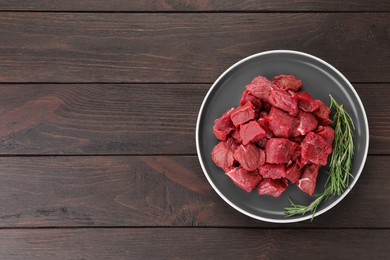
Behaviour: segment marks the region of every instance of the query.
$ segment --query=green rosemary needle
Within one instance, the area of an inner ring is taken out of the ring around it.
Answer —
[[[344,108],[342,104],[338,104],[330,94],[330,108],[334,110],[333,122],[335,134],[332,156],[331,157],[327,181],[323,192],[319,194],[315,195],[316,199],[308,205],[299,205],[290,200],[291,206],[284,209],[285,215],[288,217],[296,215],[302,215],[308,212],[312,212],[312,220],[319,205],[325,201],[331,196],[338,196],[342,194],[348,186],[350,177],[352,177],[351,173],[352,161],[354,152],[353,135],[352,131],[354,127],[353,121],[348,113]]]

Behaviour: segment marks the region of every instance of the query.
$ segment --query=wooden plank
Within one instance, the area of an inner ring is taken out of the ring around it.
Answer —
[[[332,259],[336,258],[349,259],[387,259],[390,252],[388,245],[390,237],[390,230],[372,230],[366,229],[348,230],[327,230],[255,229],[159,229],[144,228],[140,229],[66,229],[0,230],[0,248],[5,259],[40,259],[44,258],[57,259],[174,259],[311,259]]]
[[[0,209],[0,228],[21,227],[72,227],[89,226],[93,227],[112,226],[130,226],[134,227],[155,226],[204,226],[227,227],[286,227],[282,224],[271,224],[252,219],[236,211],[223,201],[210,186],[202,172],[196,156],[166,156],[128,157],[117,156],[69,157],[43,157],[0,157]],[[388,195],[390,191],[390,177],[387,173],[390,166],[389,156],[371,156],[356,186],[344,200],[330,211],[315,219],[313,223],[309,221],[288,225],[289,228],[342,227],[354,228],[358,227],[383,228],[390,228],[390,199]]]
[[[390,75],[387,70],[390,59],[388,48],[390,37],[388,30],[389,13],[354,13],[348,14],[326,13],[273,13],[251,14],[218,13],[214,14],[170,14],[66,13],[17,13],[3,12],[0,17],[0,44],[0,69],[0,82],[197,82],[212,82],[225,70],[234,63],[249,55],[271,49],[293,49],[310,53],[326,60],[339,69],[351,80],[357,82],[390,82]]]
[[[284,0],[275,1],[271,0],[263,0],[259,1],[253,0],[242,1],[236,0],[219,0],[175,1],[160,0],[156,1],[144,0],[135,1],[117,0],[108,1],[102,0],[95,1],[81,0],[55,1],[33,0],[22,1],[14,0],[4,0],[0,2],[0,10],[33,10],[56,11],[180,11],[269,11],[377,11],[381,12],[390,10],[390,5],[388,1],[372,0],[356,0],[345,2],[334,0],[323,1],[297,0],[292,1]]]
[[[138,154],[195,154],[195,127],[197,114],[203,99],[210,86],[209,84],[153,84],[117,85],[113,84],[49,85],[42,84],[36,85],[12,85],[0,85],[0,154]],[[362,99],[367,111],[371,133],[370,154],[390,154],[390,107],[389,84],[356,84],[355,86]]]
[[[194,132],[197,114],[202,100],[205,95],[209,85],[105,85],[1,85],[0,93],[0,153],[5,154],[154,154],[170,154],[195,153],[195,139]]]
[[[361,85],[357,84],[353,84],[358,93],[361,99],[366,111],[369,125],[370,135],[369,153],[382,154],[390,154],[390,84],[365,84]]]

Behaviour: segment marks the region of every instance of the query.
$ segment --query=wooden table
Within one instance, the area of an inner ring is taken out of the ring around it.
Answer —
[[[72,0],[68,1],[18,0],[0,1],[0,256],[5,259],[41,259],[200,258],[311,259],[315,256],[321,259],[384,259],[390,255],[390,48],[390,2],[379,0],[323,1],[226,0],[178,1]],[[219,198],[203,175],[196,156],[194,132],[198,109],[212,82],[230,65],[249,55],[270,49],[292,49],[310,53],[326,60],[335,66],[351,80],[365,105],[370,125],[370,146],[368,159],[362,175],[352,192],[337,206],[311,223],[273,224],[257,221],[238,213]]]

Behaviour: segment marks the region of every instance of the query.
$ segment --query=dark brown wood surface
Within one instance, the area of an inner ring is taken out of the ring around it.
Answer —
[[[2,105],[3,112],[0,116],[0,148],[1,154],[190,154],[195,154],[195,127],[197,114],[201,103],[210,85],[154,84],[117,85],[110,84],[32,85],[4,85],[0,89],[0,101]]]
[[[300,13],[262,13],[258,14],[226,13],[150,14],[94,13],[15,13],[5,12],[0,15],[0,65],[1,69],[0,81],[8,82],[162,82],[211,83],[232,64],[249,55],[271,49],[290,49],[308,52],[326,60],[338,68],[349,79],[354,82],[389,82],[388,64],[390,57],[388,46],[390,41],[389,25],[390,13]]]
[[[333,11],[377,11],[381,12],[386,11],[390,11],[390,5],[389,1],[377,0],[355,0],[347,1],[329,0],[325,1],[317,0],[293,0],[295,1],[283,0],[278,1],[270,0],[209,0],[181,1],[159,0],[139,0],[135,1],[121,0],[97,0],[93,1],[83,0],[52,1],[38,0],[2,0],[0,3],[0,10],[17,10],[62,11],[139,11],[143,12],[164,11],[245,11],[249,12],[258,11]]]
[[[162,0],[154,1],[101,1],[26,1],[6,0],[0,3],[0,258],[9,259],[208,259],[226,259],[386,259],[390,254],[388,244],[390,240],[390,76],[390,2],[377,0],[329,1],[288,0],[234,1],[221,0],[189,1]],[[293,49],[316,55],[332,64],[351,80],[361,98],[367,112],[370,130],[369,155],[361,177],[349,195],[339,204],[313,221],[290,224],[272,224],[251,219],[233,209],[218,196],[207,181],[196,158],[195,139],[196,117],[202,101],[213,81],[229,66],[248,55],[270,49]]]
[[[370,259],[374,256],[378,259],[388,259],[388,248],[381,245],[390,240],[390,230],[343,229],[329,230],[320,229],[314,230],[266,229],[220,229],[200,228],[194,229],[188,228],[174,229],[158,228],[126,229],[120,228],[115,229],[35,229],[26,231],[20,230],[0,230],[0,250],[15,259],[28,259],[48,256],[52,259],[180,259],[284,259],[310,259],[314,256],[318,259]],[[302,247],[306,244],[312,244],[312,247]],[[218,254],[214,253],[218,250]]]
[[[390,162],[386,156],[369,156],[364,171],[356,186],[344,200],[329,212],[315,219],[313,223],[309,221],[295,224],[271,224],[251,219],[236,211],[227,204],[214,192],[201,171],[198,160],[195,156],[152,156],[130,157],[126,156],[50,157],[10,157],[0,158],[0,171],[1,175],[0,190],[0,228],[15,227],[75,227],[86,226],[97,227],[128,226],[132,227],[143,226],[181,226],[241,227],[336,228],[384,228],[390,228],[389,208],[390,178],[389,174]]]
[[[3,84],[0,88],[0,101],[2,111],[0,118],[0,154],[8,155],[15,154],[78,154],[82,155],[105,154],[195,154],[195,127],[198,109],[211,84],[69,84],[43,84],[25,85]],[[390,154],[390,107],[389,84],[355,84],[369,117],[371,135],[370,154]]]

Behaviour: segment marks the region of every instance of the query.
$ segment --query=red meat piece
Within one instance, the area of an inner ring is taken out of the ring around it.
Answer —
[[[253,171],[255,170],[263,164],[264,164],[265,158],[265,152],[260,149],[253,144],[250,144],[246,145],[241,145],[236,149],[234,153],[234,157],[240,164],[243,168],[249,171]]]
[[[311,162],[307,159],[303,159],[300,153],[300,156],[295,160],[297,161],[295,161],[298,166],[302,169],[305,165],[309,164]],[[302,147],[301,150],[302,152]]]
[[[241,144],[234,139],[235,138],[230,137],[225,141],[227,148],[228,148],[232,151],[234,152],[236,148]]]
[[[291,160],[295,160],[296,158],[299,154],[299,145],[287,139],[283,138],[272,138],[267,141],[265,148],[266,156],[266,162],[275,164],[282,163],[287,163]]]
[[[298,99],[295,95],[293,96],[288,93],[284,91],[278,90],[271,90],[269,100],[270,104],[284,111],[293,116],[297,115],[298,109]]]
[[[296,136],[289,139],[297,143],[301,143],[303,140],[305,136],[300,135]]]
[[[278,75],[280,76],[275,76],[273,80],[278,89],[285,90],[289,90],[296,91],[300,89],[302,85],[302,81],[296,78],[295,76],[291,75]]]
[[[248,192],[251,192],[260,182],[262,180],[262,176],[259,174],[257,170],[253,171],[248,171],[240,166],[235,168],[234,168],[226,173],[238,187]]]
[[[261,139],[265,138],[266,134],[266,132],[260,125],[257,121],[250,121],[249,123],[241,125],[240,130],[240,136],[242,140],[242,144],[246,145],[247,144],[251,142],[256,142],[260,140]]]
[[[322,137],[312,132],[311,132],[306,135],[301,145],[301,156],[303,160],[303,163],[306,159],[307,160],[315,164],[326,165],[327,163],[327,158],[330,153],[331,153],[332,149],[326,142]]]
[[[268,117],[269,121],[269,127],[272,131],[276,137],[280,137],[289,138],[292,134],[294,129],[296,129],[299,122],[295,117],[291,116],[275,107],[272,107]]]
[[[261,111],[259,114],[259,118],[261,119],[262,118],[266,118],[268,116],[268,112],[264,111]]]
[[[235,163],[234,155],[233,151],[229,148],[226,142],[220,142],[213,148],[212,153],[212,159],[217,166],[225,170],[226,170],[230,167]]]
[[[322,137],[331,148],[332,148],[334,139],[334,132],[333,128],[332,128],[328,126],[319,126],[316,131],[316,133]]]
[[[319,165],[315,164],[311,164],[313,165],[308,165],[303,168],[303,172],[301,177],[298,181],[298,187],[304,192],[312,196],[316,186],[316,180],[318,175]]]
[[[286,177],[286,170],[284,165],[282,164],[270,164],[266,163],[260,167],[260,174],[264,177],[262,178],[267,178],[278,179]]]
[[[262,104],[262,108],[263,112],[269,113],[272,107],[273,106],[269,103],[264,101]]]
[[[315,114],[319,120],[319,124],[320,123],[324,125],[328,125],[332,123],[332,121],[329,117],[331,112],[330,108],[321,101],[320,100],[316,100],[319,105],[318,109],[313,112],[314,116]]]
[[[223,141],[226,140],[226,139],[230,132],[234,130],[235,129],[233,124],[230,118],[230,115],[234,109],[235,108],[230,108],[219,118],[214,121],[213,131],[216,138]]]
[[[300,110],[307,112],[313,112],[318,109],[319,105],[319,104],[309,93],[302,91],[298,92],[294,94],[298,97],[298,106]]]
[[[274,136],[273,132],[270,130],[269,125],[269,121],[268,114],[266,112],[262,111],[259,116],[260,117],[258,121],[261,127],[266,131],[266,135],[265,137],[269,139],[270,138]],[[265,139],[264,146],[266,141]]]
[[[265,151],[261,149],[260,150],[260,158],[258,166],[259,169],[262,165],[266,164],[265,163]]]
[[[248,91],[247,90],[243,92],[239,105],[242,106],[246,104],[249,100],[254,106],[256,111],[260,111],[262,106],[261,100],[258,98],[254,96]]]
[[[239,128],[237,128],[231,133],[231,137],[235,139],[237,142],[241,143],[242,141],[241,137],[239,133]]]
[[[297,183],[301,175],[302,171],[302,170],[298,164],[291,164],[291,165],[287,167],[286,172],[286,179],[287,179],[292,183]]]
[[[310,132],[314,130],[317,127],[318,123],[317,119],[316,118],[313,114],[300,111],[297,117],[299,121],[299,124],[297,130],[297,135],[305,135]]]
[[[238,107],[233,110],[230,114],[230,116],[231,120],[236,127],[246,122],[254,119],[255,117],[255,113],[253,104],[249,101],[243,106],[239,107]]]
[[[269,139],[264,138],[262,139],[260,139],[257,143],[257,144],[260,148],[265,149],[265,146],[268,140]]]
[[[260,183],[258,187],[258,193],[261,195],[270,195],[274,197],[278,197],[286,190],[287,186],[286,182],[280,179],[275,179],[277,180],[271,179],[263,179]]]
[[[262,76],[258,76],[253,79],[251,83],[246,86],[246,90],[247,90],[254,96],[264,101],[268,102],[270,89],[271,90],[275,88],[277,86],[272,82],[270,81],[266,78]]]
[[[258,121],[258,122],[260,125],[264,130],[269,129],[269,122],[267,114],[266,116],[263,116],[262,114],[263,112],[260,113],[260,117]],[[265,112],[264,114],[266,114]]]

